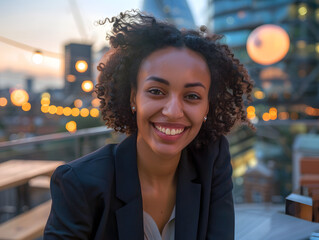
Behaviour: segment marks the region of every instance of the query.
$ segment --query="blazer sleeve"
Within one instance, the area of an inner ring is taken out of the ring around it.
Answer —
[[[233,186],[231,176],[232,178],[232,168],[230,160],[229,145],[226,137],[222,136],[220,142],[219,150],[219,154],[214,164],[213,169],[213,173],[211,195],[211,200],[209,208],[209,215],[207,237],[206,239],[213,240],[234,240],[234,208],[233,203],[232,190]]]
[[[51,187],[52,205],[51,210],[44,232],[44,240],[55,240],[59,239],[63,240],[72,239],[89,239],[90,232],[92,227],[92,214],[90,211],[89,205],[79,179],[70,165],[64,165],[57,168],[51,178]]]

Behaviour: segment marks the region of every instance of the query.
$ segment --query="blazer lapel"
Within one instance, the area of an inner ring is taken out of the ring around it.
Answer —
[[[136,136],[135,134],[125,139],[122,143],[120,143],[115,151],[115,163],[116,195],[120,200],[124,202],[124,206],[116,211],[116,216],[118,228],[119,238],[121,240],[134,239],[138,239],[142,240],[144,238],[143,217],[143,209],[142,198],[139,179],[138,174],[136,156]]]
[[[197,239],[197,234],[199,217],[200,207],[201,184],[193,182],[197,177],[196,170],[188,155],[187,150],[183,150],[181,160],[178,167],[177,185],[176,202],[175,234],[176,240]]]

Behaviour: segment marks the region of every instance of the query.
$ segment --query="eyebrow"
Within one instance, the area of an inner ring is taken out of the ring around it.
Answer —
[[[146,81],[155,81],[166,85],[170,85],[169,81],[165,80],[165,79],[154,76],[151,76],[147,78]],[[194,82],[196,83],[188,83],[184,85],[185,88],[198,87],[203,87],[205,90],[206,88],[203,84],[199,82]]]

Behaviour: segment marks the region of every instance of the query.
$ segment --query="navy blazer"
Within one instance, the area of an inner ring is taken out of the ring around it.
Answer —
[[[88,155],[57,168],[51,179],[52,208],[45,229],[44,240],[63,239],[89,239],[102,240],[106,239],[115,240],[144,240],[142,196],[138,174],[136,156],[136,135],[132,135],[118,145],[107,145]],[[182,151],[182,156],[177,171],[176,211],[175,226],[175,240],[197,240],[211,239],[234,240],[234,212],[232,194],[232,168],[230,162],[229,146],[226,137],[222,137],[203,150],[198,151],[188,147]]]

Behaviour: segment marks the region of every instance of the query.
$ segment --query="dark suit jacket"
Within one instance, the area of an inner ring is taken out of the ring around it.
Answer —
[[[136,159],[136,135],[132,135],[118,145],[108,145],[88,155],[62,166],[58,167],[51,180],[52,207],[43,238],[47,240],[56,239],[96,239],[101,240],[108,239],[112,240],[116,239],[125,240],[144,239],[142,199]],[[205,149],[200,151],[193,150],[189,147],[183,150],[182,155],[177,171],[176,211],[175,228],[175,240],[215,239],[226,240],[234,239],[234,213],[232,195],[232,183],[231,179],[232,169],[230,162],[229,147],[226,137],[222,137]]]

